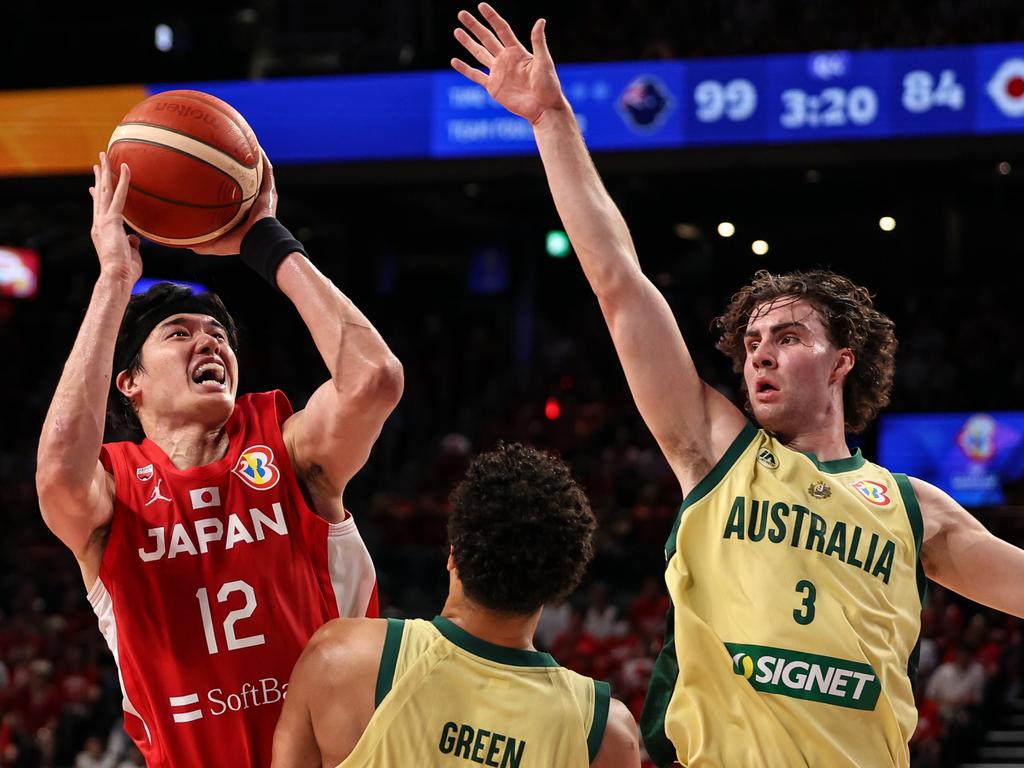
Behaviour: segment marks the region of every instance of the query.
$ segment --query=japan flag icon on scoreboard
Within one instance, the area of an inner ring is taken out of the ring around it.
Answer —
[[[1024,116],[1024,58],[1012,58],[1003,62],[989,81],[986,89],[993,102],[1002,113],[1010,117],[1017,118]]]
[[[974,76],[975,90],[978,94],[975,117],[975,130],[979,133],[1019,133],[1024,131],[1024,43],[979,46],[975,48],[975,72]]]

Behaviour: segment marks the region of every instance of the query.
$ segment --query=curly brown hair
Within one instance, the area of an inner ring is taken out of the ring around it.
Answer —
[[[506,614],[529,615],[546,603],[566,596],[578,585],[593,554],[592,539],[596,524],[587,498],[561,459],[517,443],[499,443],[496,449],[473,459],[465,478],[452,493],[448,531],[454,559],[466,596],[483,607]]]
[[[760,306],[781,298],[804,299],[818,311],[832,341],[838,348],[850,348],[855,358],[855,363],[844,384],[844,404],[845,426],[850,433],[861,433],[889,401],[893,380],[897,343],[892,320],[874,308],[872,296],[867,289],[842,276],[827,270],[816,270],[776,275],[761,269],[755,275],[753,281],[735,294],[723,314],[713,322],[712,328],[719,336],[716,347],[732,360],[734,372],[742,373],[746,355],[744,335],[752,313]]]

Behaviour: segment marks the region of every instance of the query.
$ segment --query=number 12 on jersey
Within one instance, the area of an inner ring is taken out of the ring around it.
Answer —
[[[225,603],[232,592],[241,592],[245,597],[245,607],[229,612],[223,622],[223,629],[227,650],[236,650],[264,644],[266,640],[263,634],[239,637],[235,633],[235,622],[251,617],[257,606],[254,589],[246,581],[237,580],[223,584],[217,594],[217,603]],[[196,596],[199,601],[207,647],[210,654],[217,654],[219,650],[212,614],[211,606],[207,589],[205,587],[198,589]]]

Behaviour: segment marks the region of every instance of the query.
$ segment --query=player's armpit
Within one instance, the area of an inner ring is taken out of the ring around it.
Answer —
[[[618,699],[611,699],[605,733],[597,756],[592,764],[593,768],[640,768],[640,756],[636,722],[626,706]]]
[[[320,386],[310,398],[305,408],[287,419],[281,430],[291,460],[302,480],[316,480],[318,487],[308,489],[314,497],[320,493],[339,496],[349,481],[365,463],[386,419],[397,404],[404,384],[400,366],[395,359],[394,365],[383,365],[362,371],[359,377],[344,381],[338,387],[331,380]]]

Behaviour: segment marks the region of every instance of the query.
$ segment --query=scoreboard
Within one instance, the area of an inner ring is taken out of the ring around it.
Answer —
[[[824,52],[679,61],[671,60],[561,65],[558,73],[590,148],[595,151],[657,150],[695,147],[889,139],[922,136],[982,136],[999,133],[1024,135],[1024,43],[923,49]],[[0,175],[88,172],[113,129],[132,105],[155,92],[177,88],[205,90],[227,101],[244,114],[275,163],[304,163],[451,158],[531,154],[535,152],[531,127],[496,104],[481,87],[450,71],[275,79],[262,81],[193,82],[34,91],[0,92]]]
[[[892,138],[935,135],[976,135],[1024,132],[1024,44],[1011,44],[933,49],[848,52],[844,51],[671,62],[630,62],[602,65],[563,65],[559,70],[564,90],[577,112],[592,149],[620,149]],[[437,117],[448,129],[435,132],[434,154],[455,155],[483,150],[492,153],[516,152],[520,141],[513,135],[457,132],[449,129],[466,119],[467,110],[458,99],[436,101]],[[452,80],[446,84],[447,94],[478,87]]]

